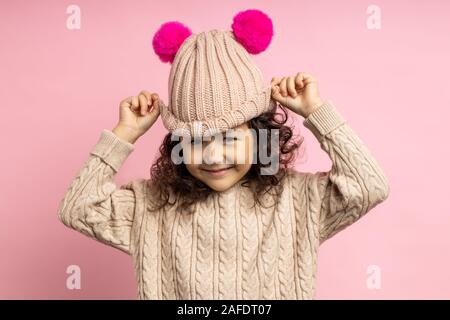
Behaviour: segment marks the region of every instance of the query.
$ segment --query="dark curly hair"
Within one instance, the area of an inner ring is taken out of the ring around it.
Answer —
[[[263,205],[259,200],[261,195],[270,192],[275,198],[274,205],[278,204],[278,198],[282,191],[281,182],[286,174],[286,170],[295,159],[297,155],[297,150],[303,142],[303,135],[295,140],[293,130],[289,125],[285,125],[288,120],[288,111],[275,100],[270,99],[271,107],[268,111],[248,121],[248,125],[256,131],[257,144],[259,148],[259,130],[268,129],[267,150],[271,150],[271,129],[279,129],[279,150],[277,150],[279,163],[279,171],[274,175],[261,175],[261,168],[268,166],[260,163],[259,152],[257,154],[258,159],[251,165],[250,169],[238,183],[252,190],[254,200],[254,204]],[[164,206],[178,204],[176,210],[192,212],[193,206],[196,202],[203,201],[216,191],[212,189],[204,183],[191,175],[184,163],[174,164],[171,158],[172,149],[180,142],[171,140],[171,133],[168,132],[159,148],[160,155],[152,165],[150,171],[151,178],[149,182],[154,186],[157,194],[154,210],[160,209]],[[277,113],[277,107],[283,112]],[[281,119],[276,118],[281,115]]]

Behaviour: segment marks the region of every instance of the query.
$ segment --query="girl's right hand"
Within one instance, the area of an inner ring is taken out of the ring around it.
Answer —
[[[133,143],[148,130],[149,130],[159,117],[160,113],[159,96],[155,93],[151,93],[144,90],[139,93],[139,96],[132,96],[120,102],[120,116],[118,124],[112,131],[121,138],[131,143]]]

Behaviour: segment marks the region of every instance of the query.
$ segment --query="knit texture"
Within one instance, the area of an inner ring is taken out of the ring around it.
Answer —
[[[262,74],[246,50],[236,39],[233,32],[214,29],[209,31],[191,35],[184,42],[178,51],[170,71],[168,87],[169,87],[169,105],[160,100],[161,116],[164,126],[170,131],[178,130],[179,134],[208,137],[218,132],[233,128],[277,106],[271,98],[271,87],[264,85]]]
[[[134,148],[132,144],[122,140],[105,128],[97,143],[61,201],[58,213],[59,218],[65,225],[101,242],[131,254],[134,263],[139,299],[314,299],[315,290],[318,250],[320,244],[359,219],[371,209],[388,197],[389,185],[383,171],[368,149],[336,109],[331,101],[327,101],[303,121],[304,126],[310,129],[332,161],[331,171],[310,173],[289,168],[279,205],[271,208],[256,207],[252,209],[253,199],[248,189],[237,184],[224,192],[215,194],[205,202],[197,203],[194,215],[181,214],[170,207],[150,212],[153,191],[148,179],[136,179],[117,188],[113,181],[115,175]],[[268,197],[262,197],[263,203],[272,203]]]

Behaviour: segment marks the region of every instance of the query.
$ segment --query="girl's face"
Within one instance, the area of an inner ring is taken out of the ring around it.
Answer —
[[[208,139],[201,140],[192,138],[190,142],[186,141],[186,148],[182,150],[185,157],[185,164],[190,174],[204,183],[212,189],[216,191],[225,191],[238,182],[248,172],[251,167],[253,158],[253,148],[254,138],[247,122],[221,134],[215,135]]]

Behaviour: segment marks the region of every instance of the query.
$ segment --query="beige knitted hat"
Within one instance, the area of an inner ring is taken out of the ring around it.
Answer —
[[[247,10],[239,13],[233,18],[232,31],[215,29],[193,35],[189,28],[178,22],[173,21],[163,24],[153,38],[153,47],[162,62],[172,62],[168,83],[169,97],[168,106],[160,101],[162,122],[170,132],[181,132],[195,136],[209,136],[237,126],[277,106],[271,98],[271,87],[264,85],[262,74],[260,70],[251,59],[250,54],[256,54],[265,50],[270,43],[273,33],[272,22],[266,14],[258,10]]]

